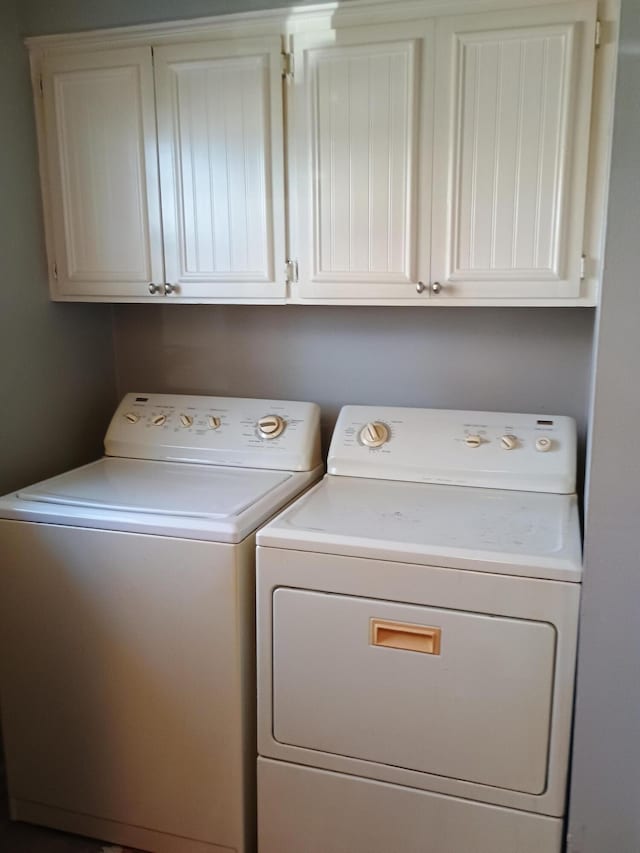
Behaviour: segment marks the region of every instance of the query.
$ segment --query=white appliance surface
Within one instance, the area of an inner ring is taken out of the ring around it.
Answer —
[[[454,853],[545,853],[562,849],[563,825],[561,820],[508,808],[503,808],[393,784],[262,758],[258,758],[258,776],[260,831],[260,853],[283,853],[291,851],[309,853]]]
[[[566,793],[581,574],[580,529],[575,484],[576,431],[573,419],[556,416],[345,406],[338,417],[329,452],[327,477],[257,532],[259,826],[259,844],[264,853],[307,848],[307,837],[314,836],[313,850],[405,849],[457,853],[475,845],[496,853],[539,850],[560,853]],[[363,828],[363,816],[390,829],[381,847]],[[294,803],[292,817],[280,821],[270,812],[280,796]],[[341,802],[336,822],[324,809],[327,801]]]
[[[0,684],[11,817],[158,853],[252,853],[255,849],[255,528],[321,476],[318,406],[307,403],[129,393],[118,407],[105,438],[105,458],[0,498]]]
[[[579,581],[582,573],[577,502],[575,495],[560,495],[386,481],[327,475],[321,483],[259,531],[257,540],[260,545],[382,559],[551,579]]]
[[[275,511],[317,478],[319,469],[308,472],[291,472],[150,461],[105,457],[88,465],[21,490],[14,495],[0,499],[0,517],[29,521],[145,533],[160,533],[164,535],[233,543],[239,542]]]
[[[575,489],[576,467],[576,425],[572,418],[548,415],[362,406],[346,406],[341,409],[334,431],[329,452],[327,469],[329,474],[429,483],[552,493],[573,493]]]
[[[92,463],[0,498],[0,516],[8,519],[184,537],[227,543],[238,543],[319,476],[319,410],[316,404],[235,398],[188,397],[181,395],[127,394],[115,412],[104,442],[108,454],[120,450],[124,456],[107,456]],[[260,433],[260,418],[274,416],[282,431],[273,439]]]
[[[105,438],[105,453],[112,456],[183,462],[196,462],[227,466],[295,471],[308,471],[320,465],[319,406],[311,403],[275,400],[159,394],[130,394],[125,395],[113,417]]]

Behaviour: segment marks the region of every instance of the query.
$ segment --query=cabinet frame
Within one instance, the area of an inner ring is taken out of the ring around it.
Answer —
[[[567,4],[567,0],[414,0],[403,0],[390,4],[384,0],[351,0],[343,5],[329,4],[264,11],[68,34],[27,38],[25,42],[29,51],[39,145],[38,154],[42,186],[49,279],[51,298],[58,301],[148,302],[155,301],[195,303],[298,304],[466,306],[571,306],[588,307],[597,305],[602,276],[608,183],[613,120],[613,98],[617,58],[617,41],[621,0],[597,0],[600,42],[595,52],[593,94],[588,156],[589,160],[583,240],[582,276],[577,296],[452,296],[443,292],[427,294],[428,280],[422,294],[413,289],[405,295],[382,296],[379,292],[346,297],[301,297],[294,275],[298,253],[295,241],[295,201],[290,194],[285,198],[286,218],[286,252],[282,260],[276,257],[277,272],[287,284],[286,296],[275,299],[193,296],[134,295],[115,297],[99,293],[70,295],[63,293],[56,279],[51,194],[48,182],[43,101],[41,96],[42,70],[48,57],[86,52],[138,47],[152,48],[206,41],[272,36],[281,38],[285,55],[290,41],[300,34],[406,22],[469,14],[506,12],[544,7],[550,10]],[[285,183],[290,187],[295,170],[294,153],[288,144],[295,116],[286,96],[292,85],[284,62]]]

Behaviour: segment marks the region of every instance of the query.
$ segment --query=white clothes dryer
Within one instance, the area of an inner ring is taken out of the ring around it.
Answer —
[[[254,565],[256,528],[320,477],[319,408],[309,403],[153,394],[128,394],[117,409],[105,438],[105,458],[0,499],[0,679],[2,718],[12,817],[159,853],[247,853],[255,849],[255,696]]]
[[[512,414],[346,406],[334,430],[325,479],[259,531],[257,539],[258,653],[258,853],[561,853],[574,681],[581,567],[579,520],[575,491],[576,427],[570,418]]]

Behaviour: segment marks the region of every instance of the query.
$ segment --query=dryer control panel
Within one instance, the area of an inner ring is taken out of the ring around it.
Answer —
[[[328,474],[395,480],[555,493],[571,493],[575,491],[577,442],[575,420],[564,416],[370,406],[345,406],[341,411],[332,437],[328,461]]]
[[[296,471],[312,470],[320,464],[320,408],[314,403],[224,397],[129,393],[123,399],[113,417],[105,438],[105,453],[110,456],[169,461],[192,462],[231,466]]]

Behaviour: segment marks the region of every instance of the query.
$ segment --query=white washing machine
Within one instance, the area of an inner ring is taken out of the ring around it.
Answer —
[[[12,817],[159,853],[247,853],[255,848],[255,711],[254,550],[256,528],[321,476],[318,407],[309,403],[132,393],[118,407],[105,438],[106,458],[0,499],[0,689],[11,811]]]
[[[258,853],[561,853],[572,708],[581,568],[579,521],[575,491],[576,427],[570,418],[515,414],[346,406],[340,414],[332,440],[326,478],[257,533],[258,666]]]

